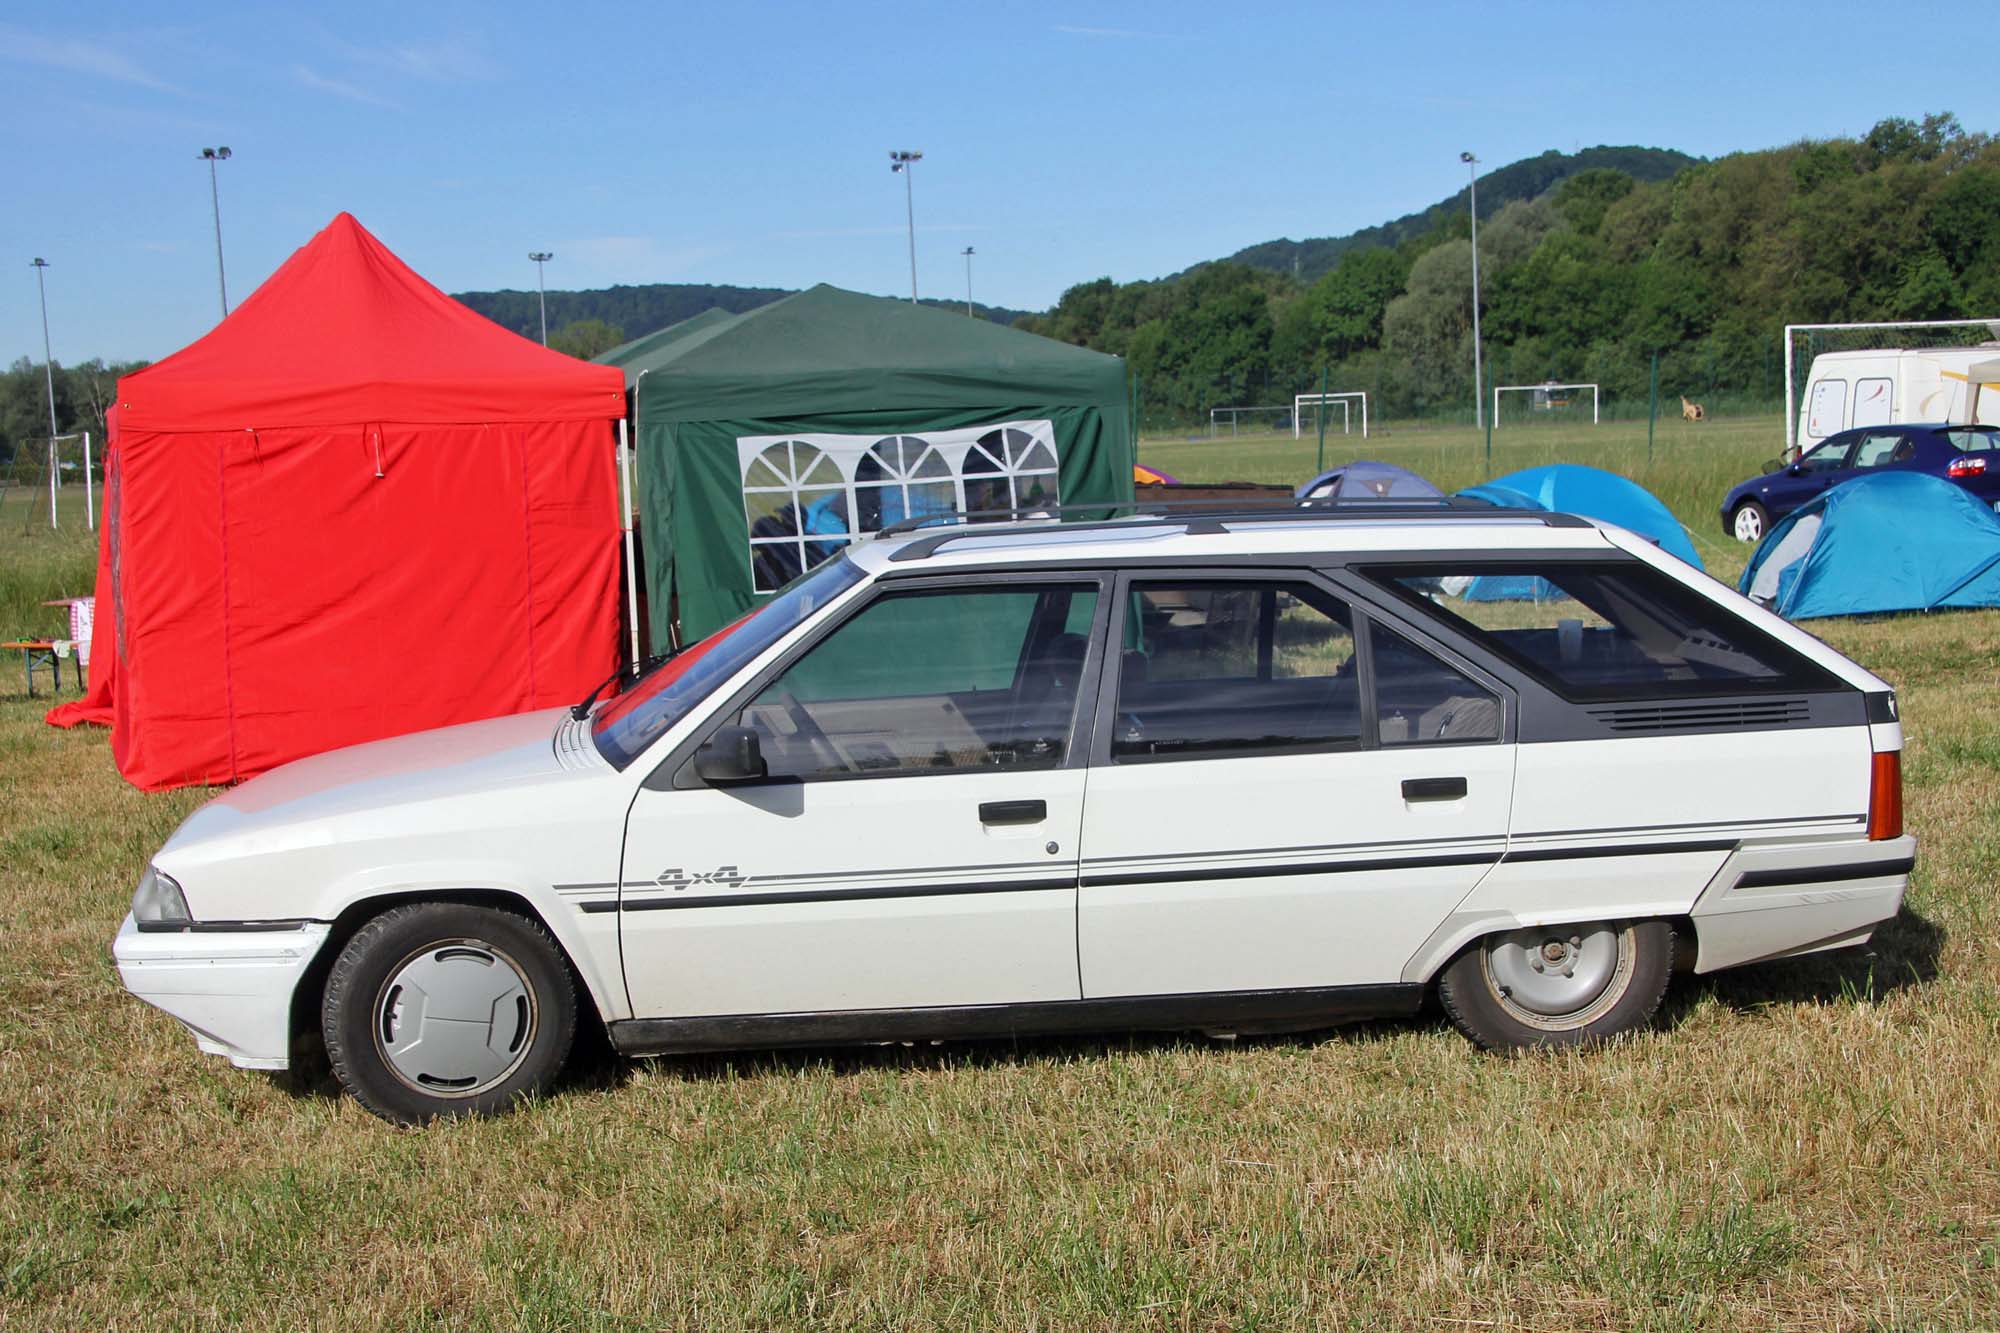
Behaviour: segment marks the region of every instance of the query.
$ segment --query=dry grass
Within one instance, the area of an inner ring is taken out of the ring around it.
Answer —
[[[1991,1328],[2000,1325],[2000,820],[2000,612],[1813,627],[1899,684],[1910,738],[1908,820],[1924,846],[1908,910],[1874,949],[1677,982],[1661,1029],[1596,1053],[1508,1059],[1480,1055],[1434,1018],[1311,1037],[1238,1042],[1103,1040],[596,1065],[558,1096],[498,1121],[398,1132],[324,1093],[299,1094],[201,1056],[174,1023],[120,992],[106,950],[140,865],[201,795],[142,796],[116,779],[102,734],[51,732],[0,663],[0,1324],[39,1327],[245,1323],[280,1326],[1236,1328]],[[1701,452],[1678,451],[1669,502],[1712,534],[1710,477],[1771,452],[1724,422]],[[87,544],[28,538],[0,511],[6,587],[89,577]],[[1172,443],[1146,456],[1182,474],[1298,477],[1264,461]],[[1467,438],[1380,440],[1392,461],[1405,446],[1456,485]],[[1501,469],[1542,460],[1526,434]]]

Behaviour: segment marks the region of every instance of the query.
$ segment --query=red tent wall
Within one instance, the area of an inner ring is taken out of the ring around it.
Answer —
[[[120,383],[118,419],[110,433],[91,694],[48,715],[57,725],[112,719],[114,757],[126,778],[144,789],[239,780],[306,754],[404,732],[575,701],[619,661],[620,522],[612,421],[622,408],[622,374],[560,357],[494,326],[426,285],[344,214],[207,338]],[[331,322],[398,376],[341,389],[312,381],[308,362],[362,356],[350,346],[316,347]],[[317,310],[342,303],[365,310],[374,333],[352,320],[318,320]],[[258,423],[279,399],[302,421]],[[339,421],[344,411],[408,411],[409,416]],[[233,346],[247,386],[225,373]],[[490,375],[495,363],[510,371],[520,392]]]

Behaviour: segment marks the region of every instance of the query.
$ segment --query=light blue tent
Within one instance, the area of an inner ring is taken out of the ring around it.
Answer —
[[[1571,513],[1626,528],[1700,570],[1702,562],[1685,530],[1663,503],[1638,484],[1616,474],[1582,465],[1554,464],[1515,472],[1481,485],[1463,489],[1457,494],[1509,508],[1543,510]],[[1543,600],[1562,595],[1538,579],[1488,576],[1475,580],[1463,594],[1469,601]]]
[[[2000,518],[1960,487],[1924,473],[1886,471],[1860,477],[1831,488],[1776,524],[1754,553],[1743,574],[1739,589],[1760,603],[1790,619],[1932,609],[2000,606]]]

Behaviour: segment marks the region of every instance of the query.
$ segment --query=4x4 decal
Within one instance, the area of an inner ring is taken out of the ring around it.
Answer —
[[[752,881],[754,877],[742,874],[735,865],[724,865],[712,871],[689,873],[679,868],[670,868],[662,871],[656,878],[655,882],[663,887],[679,891],[694,885],[718,885],[733,888],[739,888]]]

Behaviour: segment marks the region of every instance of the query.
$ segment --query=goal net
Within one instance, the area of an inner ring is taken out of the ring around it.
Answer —
[[[1816,357],[1830,353],[1965,350],[2000,357],[2000,318],[1903,322],[1875,322],[1785,325],[1784,333],[1785,435],[1787,450],[1801,443],[1800,426],[1811,405],[1811,378]],[[1869,424],[1848,422],[1857,406],[1843,402],[1843,424]],[[1893,420],[1915,420],[1920,418],[1902,416],[1900,410],[1893,412]],[[1822,414],[1830,414],[1831,402],[1821,402]],[[1857,370],[1857,375],[1874,376],[1876,372]]]
[[[83,521],[88,527],[95,527],[95,501],[101,463],[91,436],[86,432],[55,437],[30,438],[17,441],[13,455],[0,469],[0,507],[32,521],[45,517],[51,527],[59,527],[63,521]]]
[[[1561,383],[1547,381],[1539,384],[1497,386],[1493,389],[1492,418],[1496,430],[1508,419],[1517,423],[1580,422],[1585,420],[1594,425],[1600,422],[1599,386],[1595,383]],[[1507,411],[1503,417],[1503,403]]]
[[[1291,419],[1294,409],[1283,405],[1264,406],[1239,406],[1211,408],[1209,412],[1209,438],[1223,434],[1235,437],[1242,433],[1277,433],[1283,430]]]
[[[1360,435],[1365,439],[1369,436],[1368,394],[1362,390],[1336,393],[1304,393],[1295,395],[1292,418],[1294,439],[1300,439],[1308,431],[1317,433],[1321,413],[1327,414],[1327,425],[1331,430],[1334,410],[1339,409],[1342,433],[1350,433],[1354,418],[1358,415]]]

